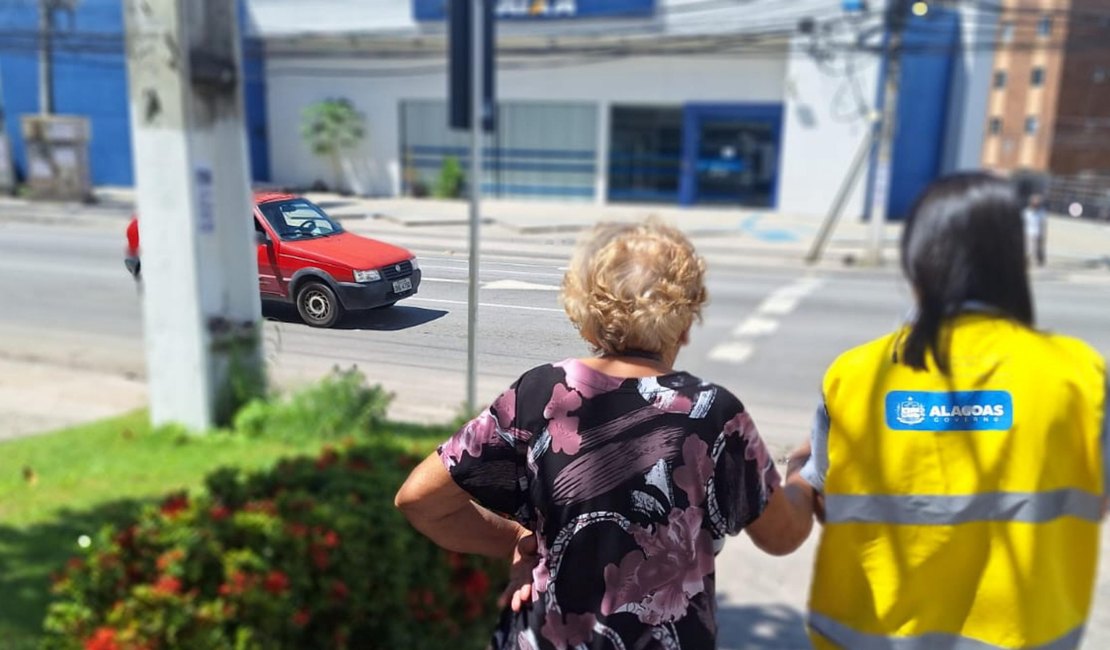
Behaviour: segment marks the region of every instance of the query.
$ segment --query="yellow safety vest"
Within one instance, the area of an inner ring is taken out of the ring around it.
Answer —
[[[1105,360],[1077,339],[1040,333],[1006,319],[984,314],[964,314],[951,320],[942,333],[951,352],[950,377],[933,368],[919,372],[897,361],[904,330],[844,353],[828,370],[823,387],[829,417],[826,522],[821,536],[810,597],[810,635],[816,648],[916,650],[1061,649],[1078,647],[1089,611],[1097,565],[1100,513],[1104,491],[1100,433],[1106,398]]]

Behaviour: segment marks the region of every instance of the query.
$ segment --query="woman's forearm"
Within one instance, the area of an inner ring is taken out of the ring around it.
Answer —
[[[511,558],[518,540],[530,532],[512,520],[506,519],[468,500],[458,508],[448,513],[436,516],[428,516],[417,511],[411,513],[402,508],[412,525],[438,545],[446,549],[461,553],[476,554],[500,558]]]
[[[468,494],[456,485],[434,452],[416,468],[399,490],[395,498],[395,504],[414,527],[441,547],[458,552],[505,558],[511,558],[518,540],[530,532],[514,521],[504,518],[473,502]]]

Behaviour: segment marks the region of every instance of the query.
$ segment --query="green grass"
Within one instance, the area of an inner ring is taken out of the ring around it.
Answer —
[[[198,491],[206,474],[220,467],[264,469],[283,457],[318,452],[322,441],[282,441],[217,433],[205,436],[188,436],[166,431],[152,431],[144,412],[42,435],[0,444],[0,650],[21,650],[35,647],[49,597],[50,574],[60,568],[71,555],[78,553],[77,539],[82,535],[93,536],[102,526],[125,517],[168,492],[183,489]],[[447,434],[445,428],[390,424],[388,430],[424,451]]]

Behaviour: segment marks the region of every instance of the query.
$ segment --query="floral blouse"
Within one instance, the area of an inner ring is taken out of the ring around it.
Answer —
[[[726,535],[735,535],[760,515],[781,480],[752,420],[739,400],[725,389],[682,372],[641,379],[613,378],[572,359],[528,371],[489,407],[441,446],[438,453],[456,483],[483,507],[509,516],[536,533],[540,560],[534,571],[533,602],[518,614],[506,609],[490,644],[494,650],[559,650],[574,649],[655,650],[703,649],[716,647],[714,556]]]

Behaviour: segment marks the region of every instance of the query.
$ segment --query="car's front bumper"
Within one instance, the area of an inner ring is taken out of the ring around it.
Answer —
[[[405,278],[398,278],[394,280],[381,280],[369,283],[338,283],[338,289],[339,297],[344,307],[348,310],[363,310],[388,305],[416,294],[420,284],[422,276],[421,270],[417,269],[409,276],[405,276],[412,279],[412,286],[410,290],[399,293],[393,291],[394,282]]]

